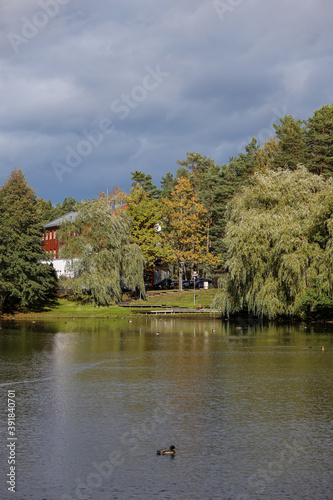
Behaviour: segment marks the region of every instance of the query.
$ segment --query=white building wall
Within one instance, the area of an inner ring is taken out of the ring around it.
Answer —
[[[47,264],[51,265],[52,264],[57,273],[58,278],[60,278],[60,276],[64,276],[68,278],[74,277],[73,276],[73,272],[66,270],[66,266],[68,261],[67,259],[51,259],[53,260],[42,261],[43,264]]]

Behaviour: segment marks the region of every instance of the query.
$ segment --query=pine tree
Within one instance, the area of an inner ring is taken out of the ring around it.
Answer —
[[[160,197],[163,198],[170,198],[171,192],[178,180],[174,178],[172,173],[171,172],[167,172],[164,178],[162,175],[161,186],[161,190]]]
[[[13,170],[8,180],[0,190],[0,312],[11,307],[22,307],[29,308],[41,303],[55,293],[56,287],[56,277],[53,267],[40,262],[44,257],[41,245],[42,228],[39,216],[39,209],[34,190],[29,187],[22,170]]]
[[[54,208],[52,204],[51,200],[47,201],[42,198],[38,198],[37,201],[37,208],[39,220],[42,224],[44,224],[50,221],[54,218]]]
[[[307,166],[310,171],[326,177],[333,175],[333,103],[331,106],[327,105],[316,111],[312,117],[308,119],[307,124],[305,139],[308,151],[308,159]]]
[[[133,182],[132,183],[132,188],[134,188],[138,185],[145,191],[146,191],[149,196],[153,198],[157,198],[160,194],[160,190],[152,183],[152,175],[150,174],[144,174],[143,172],[139,171],[134,171],[136,172],[131,172],[132,177],[131,178]]]
[[[273,125],[276,131],[276,135],[278,139],[278,150],[273,155],[273,163],[275,167],[286,168],[293,170],[295,170],[299,164],[306,165],[308,154],[306,144],[304,139],[305,133],[305,129],[302,120],[295,120],[291,115],[287,115],[283,118],[280,118],[280,125],[275,124]]]
[[[222,165],[221,169],[215,174],[215,187],[213,191],[212,216],[212,222],[211,237],[213,253],[217,255],[220,254],[224,256],[226,249],[224,241],[226,222],[226,208],[228,203],[233,197],[249,180],[252,176],[256,167],[257,157],[259,146],[255,137],[246,147],[246,153],[241,153],[236,157],[231,157],[228,165]]]
[[[53,210],[51,220],[60,217],[65,214],[71,211],[77,211],[79,208],[79,204],[74,198],[70,196],[69,198],[65,198],[62,203],[58,202],[53,208]]]

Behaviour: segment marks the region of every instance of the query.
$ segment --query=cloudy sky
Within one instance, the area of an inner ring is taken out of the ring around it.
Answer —
[[[38,195],[55,203],[70,195],[79,200],[92,197],[117,185],[128,191],[131,183],[131,171],[140,170],[151,174],[158,187],[163,174],[177,169],[177,160],[185,160],[187,152],[198,152],[212,158],[219,164],[227,163],[230,156],[237,155],[254,135],[262,142],[273,133],[272,124],[287,113],[304,120],[325,104],[332,104],[333,60],[333,1],[326,0],[94,0],[0,0],[0,103],[0,184],[4,183],[13,168],[19,166]]]

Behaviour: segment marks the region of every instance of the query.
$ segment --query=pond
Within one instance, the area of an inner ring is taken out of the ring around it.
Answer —
[[[283,325],[240,322],[228,324],[217,319],[187,320],[170,317],[161,319],[148,317],[138,319],[103,319],[24,322],[13,321],[3,322],[0,335],[1,377],[1,472],[0,497],[27,500],[198,499],[248,500],[265,499],[333,499],[332,467],[333,459],[332,433],[333,413],[333,331],[331,326],[311,324]],[[156,456],[156,449],[177,446],[176,457]],[[13,483],[16,494],[8,490]]]

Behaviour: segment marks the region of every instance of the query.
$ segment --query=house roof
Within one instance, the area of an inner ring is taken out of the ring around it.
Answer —
[[[45,224],[44,225],[44,229],[47,229],[56,227],[60,227],[60,225],[64,222],[74,222],[78,214],[78,211],[72,211],[62,215],[62,216],[52,220]],[[117,210],[117,209],[121,209],[127,207],[127,203],[121,203],[117,204],[113,203],[113,199],[112,201],[112,205],[109,201],[112,210],[113,212]]]
[[[62,216],[52,220],[44,225],[45,230],[46,229],[54,227],[58,227],[64,222],[74,222],[77,216],[78,212],[76,211],[72,211],[62,215]]]

